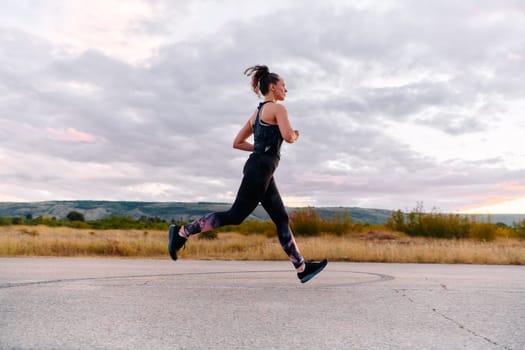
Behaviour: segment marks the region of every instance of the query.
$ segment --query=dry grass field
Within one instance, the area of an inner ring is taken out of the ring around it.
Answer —
[[[389,262],[492,264],[525,264],[525,241],[521,240],[500,238],[489,242],[465,239],[461,240],[414,238],[395,232],[369,230],[371,231],[342,236],[324,235],[313,237],[297,237],[297,241],[304,256],[308,259],[316,259],[327,258],[334,261]],[[6,257],[17,256],[88,256],[169,258],[166,247],[167,243],[167,235],[166,231],[76,229],[63,227],[33,226],[0,226],[0,256]],[[218,239],[210,240],[192,236],[180,254],[181,258],[192,259],[258,260],[287,260],[276,237],[268,237],[262,234],[244,235],[236,233],[220,233]]]

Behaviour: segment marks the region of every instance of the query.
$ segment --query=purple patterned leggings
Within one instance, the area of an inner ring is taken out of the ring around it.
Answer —
[[[296,268],[300,266],[304,263],[304,259],[299,251],[289,224],[289,218],[273,178],[273,174],[277,167],[279,161],[278,157],[255,153],[251,154],[244,167],[244,176],[232,207],[227,211],[210,213],[200,218],[189,224],[184,226],[184,230],[188,236],[199,233],[212,230],[221,226],[230,225],[237,225],[243,222],[253,211],[260,202],[276,226],[279,240],[282,247],[292,263]]]

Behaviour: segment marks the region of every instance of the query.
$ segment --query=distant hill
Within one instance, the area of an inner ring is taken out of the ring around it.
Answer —
[[[167,221],[176,220],[190,221],[208,213],[216,211],[227,211],[230,207],[231,203],[187,202],[141,202],[119,201],[89,201],[78,200],[74,201],[53,201],[20,203],[16,202],[0,202],[0,217],[25,217],[29,215],[35,218],[39,216],[47,216],[59,218],[65,218],[70,211],[77,211],[82,213],[87,220],[97,220],[111,215],[128,216],[136,219],[143,216],[150,217],[157,217]],[[315,207],[316,211],[323,217],[330,217],[337,213],[347,212],[353,222],[358,222],[374,224],[383,224],[391,214],[391,210],[351,207]],[[511,226],[513,222],[518,222],[525,219],[525,214],[495,214],[490,216],[491,223],[501,222]],[[268,215],[260,205],[248,219],[269,220]],[[488,216],[480,216],[480,220],[485,220]],[[299,208],[288,208],[290,212]]]
[[[97,220],[110,215],[129,216],[134,218],[147,217],[158,217],[167,221],[176,220],[190,221],[210,212],[219,211],[227,211],[232,203],[219,203],[199,202],[195,203],[181,202],[140,202],[118,201],[53,201],[20,203],[14,202],[0,202],[0,217],[25,217],[29,215],[33,217],[46,216],[61,218],[65,218],[70,211],[77,211],[82,213],[87,220]],[[336,213],[347,212],[354,222],[377,224],[385,223],[391,212],[390,210],[340,207],[321,207],[315,209],[323,217],[331,217]],[[247,219],[269,220],[267,213],[260,205]],[[287,208],[292,211],[298,208]]]

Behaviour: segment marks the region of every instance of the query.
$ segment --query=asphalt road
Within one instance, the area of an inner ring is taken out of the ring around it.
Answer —
[[[517,266],[329,263],[325,271],[308,283],[300,284],[289,262],[180,261],[158,260],[53,258],[0,258],[0,349],[477,349],[525,349],[525,268]]]

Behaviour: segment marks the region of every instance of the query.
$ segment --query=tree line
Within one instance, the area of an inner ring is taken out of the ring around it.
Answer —
[[[322,234],[348,235],[372,229],[381,229],[400,232],[412,236],[452,239],[472,239],[488,241],[498,238],[512,238],[525,239],[525,219],[510,226],[503,223],[491,223],[490,216],[481,221],[477,216],[456,214],[445,214],[434,211],[425,212],[420,205],[408,213],[400,210],[392,212],[385,225],[371,225],[366,223],[354,222],[346,212],[336,214],[328,218],[321,217],[315,208],[309,207],[293,211],[290,215],[290,224],[295,236],[314,236]],[[187,224],[182,220],[173,220],[167,221],[158,217],[150,217],[144,216],[135,219],[129,216],[122,216],[112,215],[96,220],[85,220],[83,213],[76,211],[70,211],[65,218],[39,216],[35,218],[29,213],[24,217],[0,217],[0,226],[11,225],[44,225],[54,227],[63,226],[84,229],[138,229],[167,230],[170,224]],[[221,232],[238,232],[242,234],[262,234],[273,237],[276,233],[275,227],[271,221],[248,220],[236,226],[225,226],[213,231],[201,234],[202,238],[217,238],[217,234]]]
[[[129,216],[112,215],[96,220],[86,220],[84,215],[78,211],[70,211],[65,218],[59,218],[47,216],[39,216],[34,218],[32,214],[28,214],[24,217],[0,217],[0,226],[13,225],[43,225],[51,227],[68,227],[84,229],[143,229],[166,230],[171,223],[178,223],[182,221],[173,220],[167,221],[158,217],[152,217],[142,216],[136,219]]]

